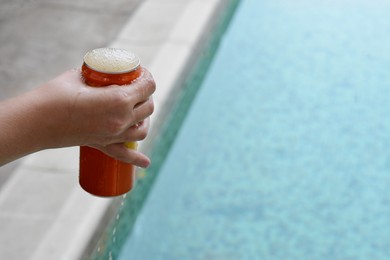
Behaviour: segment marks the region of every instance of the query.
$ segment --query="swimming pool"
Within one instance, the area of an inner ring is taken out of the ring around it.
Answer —
[[[130,234],[126,238],[118,259],[388,259],[390,255],[390,172],[390,91],[390,46],[390,2],[380,0],[336,1],[242,0],[218,49],[206,76],[160,169],[154,184],[136,218]]]

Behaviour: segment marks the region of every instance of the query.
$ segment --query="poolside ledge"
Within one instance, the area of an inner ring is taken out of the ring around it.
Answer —
[[[5,249],[1,256],[5,259],[33,259],[38,260],[67,259],[86,259],[96,235],[105,223],[108,213],[112,208],[113,200],[94,197],[83,191],[78,184],[78,147],[42,151],[22,159],[21,164],[0,190],[0,225],[2,231],[0,241]],[[124,26],[121,32],[111,46],[129,49],[135,52],[142,58],[142,62],[153,74],[157,83],[157,90],[155,94],[155,100],[156,110],[152,119],[151,133],[157,133],[161,121],[164,117],[164,112],[170,101],[170,93],[181,84],[182,80],[199,50],[198,46],[212,25],[217,12],[228,0],[190,0],[186,1],[164,0],[145,0]],[[141,143],[140,150],[147,150],[147,143]]]

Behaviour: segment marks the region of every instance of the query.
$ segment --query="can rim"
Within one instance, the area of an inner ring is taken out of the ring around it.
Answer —
[[[134,55],[136,58],[136,62],[134,66],[130,69],[128,70],[124,70],[116,72],[113,72],[101,70],[97,69],[90,65],[86,62],[86,56],[91,52],[97,49],[94,49],[89,51],[84,55],[83,60],[84,64],[89,68],[97,72],[108,74],[120,74],[129,73],[139,68],[141,63],[140,59],[138,56],[131,52],[130,53],[134,54]],[[128,52],[130,52],[124,49],[108,48],[97,48],[100,49],[112,49],[123,50]]]

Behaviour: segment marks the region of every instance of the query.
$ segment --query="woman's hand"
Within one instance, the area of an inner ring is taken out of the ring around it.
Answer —
[[[149,123],[148,119],[154,109],[154,105],[152,97],[156,87],[152,75],[144,68],[143,74],[130,85],[118,86],[111,86],[99,88],[85,85],[81,77],[80,70],[70,70],[38,88],[23,95],[0,103],[0,124],[6,131],[0,134],[0,141],[6,145],[0,151],[0,165],[29,153],[49,148],[85,145],[94,147],[113,157],[122,161],[129,162],[141,167],[146,167],[150,162],[146,156],[135,150],[126,149],[122,143],[136,141],[144,139],[148,133]],[[17,143],[13,143],[18,141],[18,148],[12,147]]]

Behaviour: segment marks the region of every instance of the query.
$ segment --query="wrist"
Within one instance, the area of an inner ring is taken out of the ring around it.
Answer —
[[[57,148],[62,146],[62,140],[63,134],[61,133],[65,131],[66,124],[65,121],[66,121],[63,110],[61,107],[61,100],[57,99],[55,94],[51,93],[50,89],[43,86],[32,91],[28,95],[31,113],[29,119],[29,124],[31,127],[31,135],[28,133],[25,135],[36,138],[32,142],[32,146],[37,150],[42,150],[52,148]]]

